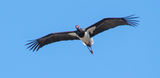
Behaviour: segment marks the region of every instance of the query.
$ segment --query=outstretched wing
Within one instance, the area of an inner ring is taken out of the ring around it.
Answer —
[[[38,39],[34,40],[30,40],[30,42],[25,45],[28,45],[27,49],[28,48],[30,48],[30,50],[36,51],[34,50],[38,51],[39,49],[40,48],[44,46],[45,45],[55,42],[65,40],[78,40],[79,39],[76,35],[75,31],[68,31],[70,32],[66,32],[52,33]]]
[[[85,29],[90,32],[91,37],[92,37],[99,33],[109,29],[112,28],[122,25],[123,25],[137,26],[139,24],[137,23],[138,21],[133,19],[137,18],[139,17],[135,17],[132,15],[130,16],[129,16],[122,18],[105,18],[96,23],[92,25]]]

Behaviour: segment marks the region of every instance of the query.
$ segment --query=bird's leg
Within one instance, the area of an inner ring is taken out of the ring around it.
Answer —
[[[93,53],[93,51],[91,46],[87,46],[87,47],[91,53],[92,55]]]

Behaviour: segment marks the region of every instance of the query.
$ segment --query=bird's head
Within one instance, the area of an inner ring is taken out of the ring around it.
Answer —
[[[74,27],[78,30],[79,29],[79,25],[77,25]]]

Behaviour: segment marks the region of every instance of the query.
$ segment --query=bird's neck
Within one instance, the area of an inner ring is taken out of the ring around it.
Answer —
[[[81,39],[84,35],[85,33],[86,32],[80,29],[77,29],[76,35],[77,34]]]

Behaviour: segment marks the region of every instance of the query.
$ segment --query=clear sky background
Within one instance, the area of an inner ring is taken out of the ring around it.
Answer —
[[[1,0],[0,3],[0,68],[0,78],[160,78],[160,26],[159,21],[160,15],[160,9],[159,0]],[[79,41],[67,41],[59,42],[45,46],[37,52],[33,52],[28,50],[25,45],[27,40],[39,38],[53,32],[57,32],[75,30],[75,25],[80,25],[80,27],[87,27],[102,19],[106,17],[123,17],[128,16],[133,14],[140,17],[136,20],[139,20],[139,26],[135,28],[127,26],[119,27],[106,31],[94,37],[94,46],[93,44],[94,55],[92,55],[84,45]]]

